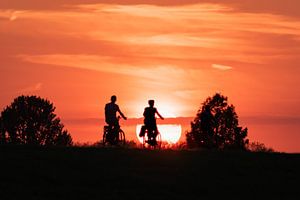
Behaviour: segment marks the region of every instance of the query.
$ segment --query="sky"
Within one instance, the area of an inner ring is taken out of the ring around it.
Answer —
[[[20,95],[37,95],[51,100],[56,107],[56,112],[77,142],[91,142],[96,141],[103,122],[104,106],[109,100],[111,95],[117,95],[120,108],[132,121],[122,122],[126,127],[134,126],[134,118],[141,118],[148,99],[155,99],[156,106],[162,115],[168,118],[178,118],[175,123],[181,123],[185,131],[194,116],[204,100],[218,92],[229,97],[229,102],[235,105],[242,126],[249,127],[249,138],[263,143],[279,151],[300,152],[300,132],[300,77],[300,2],[296,0],[186,0],[164,0],[160,1],[150,0],[23,0],[0,0],[0,109],[2,110]],[[127,128],[129,132],[135,128]]]

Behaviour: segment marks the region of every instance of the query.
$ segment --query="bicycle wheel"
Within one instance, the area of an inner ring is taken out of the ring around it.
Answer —
[[[107,142],[107,136],[108,132],[107,132],[106,128],[104,128],[102,142],[102,144],[105,146]]]
[[[121,129],[119,130],[118,139],[118,143],[123,146],[126,144],[125,134],[123,130]]]
[[[143,148],[155,149],[158,148],[160,149],[161,147],[161,136],[158,132],[155,138],[153,138],[153,134],[155,133],[152,133],[152,136],[149,137],[149,135],[148,130],[143,138]]]
[[[161,149],[162,142],[161,135],[158,131],[158,133],[156,137],[157,145],[156,143],[155,148]]]
[[[142,147],[145,148],[147,147],[147,131],[142,138]]]

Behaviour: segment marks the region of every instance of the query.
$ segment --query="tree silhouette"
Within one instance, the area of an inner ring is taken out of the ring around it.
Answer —
[[[40,145],[47,146],[56,145],[65,146],[72,145],[72,139],[69,133],[65,130],[63,130],[64,126],[61,123],[59,118],[54,114],[55,108],[52,103],[47,100],[34,96],[19,96],[14,100],[12,104],[4,109],[1,114],[0,119],[0,143],[5,144],[17,144]]]
[[[197,116],[191,124],[191,131],[186,134],[187,143],[189,147],[197,147],[215,149],[241,149],[245,150],[246,146],[249,142],[247,138],[248,129],[239,126],[238,117],[235,111],[235,107],[227,102],[228,98],[218,93],[216,93],[213,97],[209,97],[202,105],[201,109],[197,111]]]

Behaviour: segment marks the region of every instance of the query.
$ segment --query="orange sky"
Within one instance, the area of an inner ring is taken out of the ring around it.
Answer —
[[[149,98],[155,99],[161,114],[167,117],[193,117],[202,102],[216,92],[223,92],[236,107],[243,125],[250,128],[249,137],[263,142],[277,149],[292,152],[300,152],[300,145],[294,142],[300,139],[300,113],[300,81],[298,77],[300,72],[300,14],[298,10],[300,4],[299,0],[275,0],[271,2],[267,0],[219,0],[157,1],[77,0],[45,1],[31,0],[24,1],[12,0],[8,1],[0,0],[0,108],[2,109],[20,94],[34,94],[48,98],[55,103],[59,115],[77,141],[94,141],[97,135],[88,121],[92,119],[103,119],[103,106],[112,94],[116,94],[122,110],[131,118],[140,118]],[[78,120],[87,122],[82,124],[81,128],[90,129],[83,134],[78,128]],[[279,124],[287,126],[276,129]]]

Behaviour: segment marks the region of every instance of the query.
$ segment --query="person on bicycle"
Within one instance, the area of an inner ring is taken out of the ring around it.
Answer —
[[[143,114],[144,118],[144,129],[147,129],[148,133],[149,141],[153,141],[154,143],[156,142],[155,139],[158,133],[158,131],[156,121],[156,114],[163,120],[164,118],[162,117],[154,106],[154,100],[150,100],[148,101],[149,107],[146,107]],[[146,130],[142,130],[140,136],[144,136]]]
[[[105,120],[108,125],[109,125],[110,129],[110,130],[114,130],[116,131],[120,128],[118,116],[117,118],[117,112],[121,115],[124,120],[127,120],[127,118],[121,111],[118,105],[116,104],[117,98],[114,94],[112,97],[111,95],[111,102],[106,104],[105,107]]]

